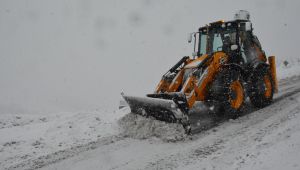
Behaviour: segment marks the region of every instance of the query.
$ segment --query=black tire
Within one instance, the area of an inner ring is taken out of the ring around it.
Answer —
[[[230,117],[234,117],[239,115],[239,114],[242,110],[244,106],[245,99],[246,97],[244,87],[244,82],[239,71],[232,69],[224,69],[219,72],[219,73],[212,84],[210,91],[210,95],[209,95],[213,102],[209,102],[211,103],[215,103],[215,107],[217,107],[216,114],[219,116],[225,115]],[[233,89],[233,85],[237,85],[237,87]]]
[[[208,108],[208,112],[209,114],[213,114],[219,117],[221,117],[225,115],[224,109],[218,101],[213,99],[208,100],[204,101],[205,106]]]
[[[251,78],[251,87],[250,91],[249,96],[251,102],[255,107],[262,108],[271,104],[273,100],[274,89],[274,85],[270,72],[267,70],[266,70],[259,73],[256,73],[254,77],[253,75]]]

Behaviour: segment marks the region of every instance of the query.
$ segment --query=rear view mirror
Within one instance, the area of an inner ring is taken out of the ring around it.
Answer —
[[[191,43],[192,41],[192,37],[194,33],[190,33],[188,36],[188,43]]]
[[[235,45],[231,45],[231,51],[234,51],[238,49],[238,45],[234,44]]]

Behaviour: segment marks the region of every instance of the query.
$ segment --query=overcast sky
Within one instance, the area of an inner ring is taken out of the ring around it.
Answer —
[[[187,43],[187,33],[195,31],[207,23],[222,19],[231,20],[237,10],[244,9],[250,12],[255,34],[258,36],[267,55],[276,55],[280,61],[285,58],[296,58],[299,53],[299,15],[300,1],[294,0],[211,0],[207,1],[193,0],[180,1],[176,0],[69,0],[0,0],[0,113],[18,112],[29,113],[49,113],[65,111],[76,111],[102,109],[112,110],[116,109],[121,98],[120,92],[141,96],[147,93],[152,93],[162,74],[184,55],[192,55],[192,46]]]

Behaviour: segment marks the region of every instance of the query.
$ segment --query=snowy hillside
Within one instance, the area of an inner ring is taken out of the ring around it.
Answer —
[[[203,1],[195,0],[186,1],[172,0],[71,0],[36,0],[24,1],[0,0],[0,163],[0,170],[83,170],[135,170],[139,169],[216,170],[248,170],[253,169],[300,170],[300,58],[298,51],[300,25],[298,21],[300,1],[270,0],[229,0],[222,2],[218,0]],[[257,35],[267,56],[276,56],[277,75],[279,82],[279,93],[275,94],[273,103],[262,109],[254,108],[247,100],[244,112],[235,120],[207,113],[209,108],[198,102],[190,113],[192,135],[187,135],[181,125],[167,123],[133,114],[128,107],[118,108],[119,103],[123,105],[121,93],[136,96],[142,96],[152,92],[163,74],[183,56],[192,56],[193,46],[187,43],[187,34],[208,23],[219,20],[232,20],[234,12],[241,9],[250,11],[255,36]]]
[[[74,112],[100,109],[115,110],[118,106],[121,92],[140,96],[153,91],[163,73],[179,60],[183,56],[191,55],[193,51],[193,46],[187,43],[187,34],[196,31],[199,27],[211,22],[223,19],[232,20],[234,12],[240,9],[245,9],[250,12],[255,34],[259,37],[261,43],[267,55],[275,55],[281,64],[285,59],[297,61],[298,47],[300,25],[296,22],[298,18],[299,1],[269,0],[229,0],[221,4],[219,0],[202,1],[196,0],[185,1],[167,0],[162,1],[154,0],[75,0],[71,1],[53,0],[41,1],[37,0],[23,1],[0,0],[0,80],[0,113],[29,113],[50,114],[60,112]]]
[[[140,117],[131,117],[127,115],[131,109],[126,108],[113,112],[100,112],[102,111],[71,113],[60,113],[48,115],[30,114],[2,114],[0,121],[0,169],[35,169],[39,168],[48,169],[146,169],[197,169],[201,168],[212,169],[281,169],[285,167],[289,169],[299,169],[298,159],[300,147],[300,123],[300,76],[299,69],[288,68],[282,67],[282,72],[286,71],[285,77],[280,82],[280,91],[273,104],[263,109],[257,110],[248,103],[244,115],[235,120],[217,119],[213,116],[207,114],[206,108],[200,105],[201,112],[191,114],[193,136],[186,136],[181,126],[166,123]],[[292,70],[299,70],[293,73]]]

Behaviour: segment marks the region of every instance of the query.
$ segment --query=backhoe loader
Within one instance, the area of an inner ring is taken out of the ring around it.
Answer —
[[[201,101],[210,108],[213,108],[218,115],[223,115],[236,116],[242,111],[246,97],[249,97],[252,104],[256,107],[264,107],[270,104],[273,99],[273,94],[278,91],[278,85],[276,75],[275,56],[270,56],[267,58],[257,37],[254,35],[249,13],[246,11],[240,10],[235,16],[234,20],[226,22],[222,20],[208,24],[199,28],[197,32],[191,33],[188,42],[194,41],[194,50],[193,57],[185,56],[181,59],[163,75],[153,94],[149,94],[145,97],[137,97],[121,94],[130,107],[131,112],[145,116],[151,116],[159,120],[172,123],[181,123],[188,134],[191,130],[189,116],[189,111],[194,105],[196,101]]]

